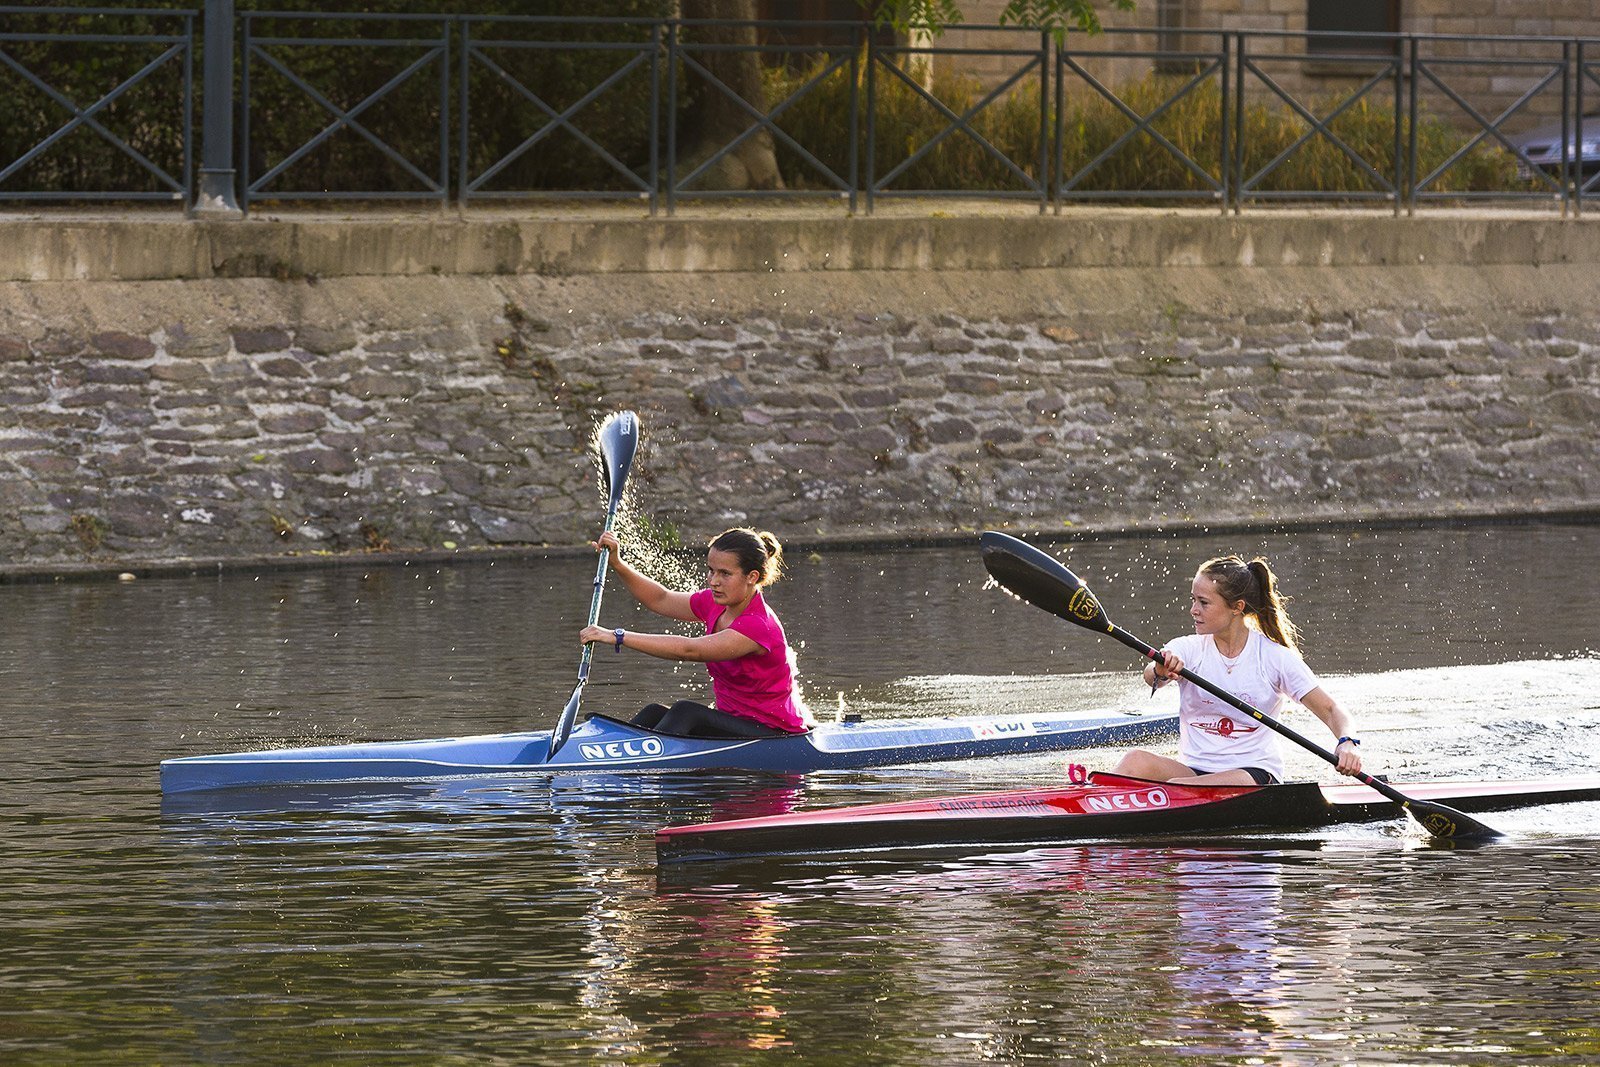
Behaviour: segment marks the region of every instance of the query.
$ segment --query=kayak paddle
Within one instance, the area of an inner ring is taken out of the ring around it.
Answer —
[[[1096,597],[1082,580],[1051,556],[1015,538],[994,531],[982,533],[980,541],[984,566],[999,585],[1018,597],[1075,624],[1112,637],[1155,662],[1162,662],[1162,653],[1110,622]],[[1411,798],[1379,779],[1359,772],[1352,777],[1398,804],[1434,837],[1467,840],[1502,837],[1501,833],[1461,812],[1441,804]],[[1184,668],[1181,677],[1336,766],[1338,757],[1261,711]]]
[[[601,426],[598,436],[603,478],[609,491],[609,501],[604,530],[612,531],[638,443],[638,418],[632,410],[609,415]],[[567,740],[577,715],[582,694],[589,672],[594,645],[590,643],[583,646],[577,683],[552,732],[546,758],[547,762],[554,757]],[[609,567],[609,552],[601,552],[593,587],[593,592],[587,625],[595,625],[599,616],[604,584]]]

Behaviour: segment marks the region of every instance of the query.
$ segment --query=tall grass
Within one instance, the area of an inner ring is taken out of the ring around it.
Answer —
[[[1154,74],[1118,89],[1118,96],[1140,116],[1162,112],[1149,126],[1190,159],[1203,177],[1144,130],[1122,140],[1136,123],[1108,100],[1085,93],[1068,97],[1064,108],[1060,172],[1076,190],[1109,193],[1203,192],[1220,179],[1223,165],[1222,100],[1217,81],[1202,82],[1169,104],[1188,79]],[[1321,132],[1305,137],[1312,127],[1286,104],[1248,102],[1237,134],[1242,138],[1242,173],[1250,188],[1262,192],[1359,195],[1380,192],[1395,179],[1395,114],[1364,96],[1327,125],[1347,151]],[[892,190],[1021,191],[1027,184],[964,131],[951,133],[886,186]],[[908,82],[882,70],[876,72],[875,178],[879,181],[947,128],[950,121]],[[850,88],[847,71],[841,69],[789,106],[778,125],[841,176],[848,157]],[[1039,97],[1036,82],[995,101],[971,119],[971,127],[1033,180],[1038,180]],[[1428,187],[1433,192],[1523,192],[1536,187],[1519,177],[1511,153],[1481,142]],[[1417,121],[1417,176],[1425,176],[1474,137],[1436,116],[1424,116]],[[938,73],[927,90],[955,114],[965,114],[987,91],[974,79]],[[796,152],[779,145],[780,165],[791,188],[816,188],[824,184]],[[808,72],[770,71],[769,100],[782,101],[821,68]],[[1306,110],[1325,117],[1340,105],[1339,98],[1308,101]],[[867,130],[863,119],[856,137],[864,168]],[[1409,125],[1401,116],[1401,151],[1409,153]],[[1053,139],[1055,116],[1051,102],[1046,136]]]

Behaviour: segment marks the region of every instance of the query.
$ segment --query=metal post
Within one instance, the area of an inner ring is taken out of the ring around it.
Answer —
[[[1246,54],[1246,36],[1242,31],[1234,35],[1236,50],[1236,67],[1233,136],[1234,199],[1233,212],[1235,216],[1241,215],[1244,196],[1244,134]]]
[[[1585,124],[1584,120],[1585,104],[1584,96],[1585,92],[1584,82],[1586,75],[1585,41],[1580,39],[1576,43],[1573,115],[1575,124],[1574,131],[1574,142],[1577,154],[1577,166],[1573,194],[1573,217],[1581,217],[1586,179],[1584,165],[1594,161],[1585,154]]]
[[[1234,139],[1239,135],[1232,124],[1232,115],[1234,111],[1234,99],[1230,94],[1243,92],[1243,86],[1234,86],[1234,38],[1228,34],[1221,34],[1222,54],[1222,92],[1218,107],[1221,111],[1222,141],[1222,218],[1227,219],[1227,207],[1234,196],[1235,183],[1234,164]]]
[[[1053,161],[1051,179],[1051,197],[1054,204],[1053,213],[1059,217],[1062,207],[1062,194],[1065,176],[1064,144],[1065,78],[1064,74],[1065,60],[1064,49],[1067,38],[1063,38],[1052,54],[1054,89],[1054,130]]]
[[[866,101],[865,105],[866,125],[866,149],[865,214],[873,215],[874,207],[876,174],[875,169],[876,109],[875,77],[876,51],[874,35],[868,33],[866,49]]]
[[[1048,212],[1053,182],[1050,166],[1049,103],[1049,84],[1050,64],[1053,54],[1050,49],[1051,39],[1049,31],[1040,31],[1040,44],[1039,127],[1038,178],[1041,194],[1038,214],[1043,215]]]
[[[1406,40],[1402,38],[1394,42],[1393,58],[1394,68],[1393,89],[1394,93],[1392,113],[1393,121],[1393,214],[1397,219],[1407,207],[1407,199],[1403,153],[1403,139],[1402,118],[1406,114],[1405,77],[1405,48]]]
[[[668,23],[667,56],[668,67],[666,161],[666,212],[669,217],[676,215],[676,190],[678,81],[677,73],[679,64],[680,24],[674,20]]]
[[[660,83],[663,43],[663,26],[657,22],[651,29],[649,130],[648,195],[648,211],[652,219],[658,215],[661,189],[660,141],[659,129],[662,104]]]
[[[458,158],[457,201],[458,211],[464,213],[469,197],[469,183],[470,179],[469,154],[471,118],[470,89],[470,79],[473,56],[473,41],[470,21],[463,19],[460,24],[461,56],[457,102],[458,112]]]
[[[1560,139],[1561,145],[1561,215],[1565,220],[1572,210],[1573,173],[1572,169],[1574,149],[1581,151],[1581,143],[1574,145],[1571,138],[1581,132],[1581,123],[1572,109],[1572,80],[1573,40],[1562,43],[1562,78]],[[1581,165],[1577,169],[1576,184],[1582,185]],[[1569,125],[1573,131],[1573,135],[1568,134]]]
[[[869,33],[863,22],[852,29],[851,41],[852,53],[849,65],[849,129],[848,172],[849,176],[848,213],[853,218],[857,213],[858,194],[860,187],[859,151],[860,129],[860,87],[859,82],[860,64]]]
[[[1414,216],[1418,193],[1417,182],[1419,139],[1420,49],[1420,38],[1413,36],[1407,41],[1408,66],[1410,75],[1407,112],[1408,148],[1406,160],[1406,191],[1408,216]]]
[[[234,109],[233,76],[235,24],[234,0],[206,0],[204,23],[203,90],[203,132],[199,184],[194,209],[195,215],[213,219],[242,219],[243,214],[236,197],[236,172],[234,164]]]

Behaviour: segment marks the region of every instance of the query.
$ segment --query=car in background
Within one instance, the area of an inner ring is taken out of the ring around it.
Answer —
[[[1584,114],[1579,122],[1554,120],[1507,139],[1520,154],[1518,161],[1519,176],[1531,179],[1537,171],[1559,178],[1562,166],[1562,140],[1564,131],[1567,144],[1567,165],[1576,168],[1585,180],[1600,172],[1600,111]]]

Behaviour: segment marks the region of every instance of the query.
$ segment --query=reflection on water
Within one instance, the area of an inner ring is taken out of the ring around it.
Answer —
[[[571,689],[593,564],[575,561],[1,589],[0,705],[8,728],[0,802],[8,875],[0,890],[9,951],[0,958],[0,1060],[8,1062],[278,1060],[748,1062],[753,1050],[786,1049],[840,1062],[1109,1061],[1465,1063],[1600,1061],[1592,1004],[1600,979],[1600,803],[1493,814],[1510,842],[1468,851],[1436,848],[1403,820],[1297,836],[985,853],[971,849],[698,867],[657,877],[650,834],[665,823],[1058,781],[1062,755],[816,775],[593,775],[262,792],[160,806],[155,767],[162,756],[237,748],[277,738],[412,737],[547,725]],[[1360,720],[1372,763],[1400,778],[1591,774],[1600,764],[1600,531],[1576,526],[1326,535],[1254,542],[1166,539],[1073,546],[1066,553],[1124,627],[1155,641],[1183,631],[1188,571],[1221,548],[1268,552],[1283,572],[1317,667]],[[773,592],[821,707],[837,692],[870,714],[1037,707],[1141,707],[1147,700],[1126,651],[990,591],[973,552],[826,553]],[[672,689],[703,690],[702,675],[637,657],[597,656],[584,706],[625,710]],[[634,626],[633,608],[614,595],[604,615]],[[1316,759],[1296,754],[1293,773],[1327,778]],[[1114,752],[1070,757],[1104,767]]]

